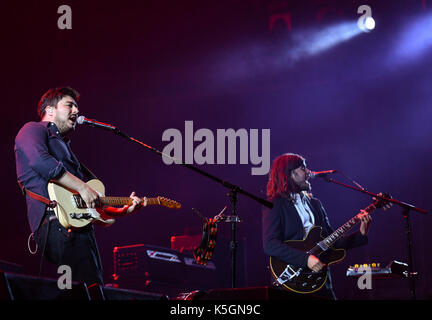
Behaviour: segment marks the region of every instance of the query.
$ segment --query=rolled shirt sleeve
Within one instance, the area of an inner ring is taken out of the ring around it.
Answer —
[[[25,124],[18,133],[15,139],[15,147],[16,167],[17,177],[20,183],[28,190],[45,197],[49,197],[47,187],[50,180],[56,180],[67,172],[69,172],[85,182],[95,177],[87,168],[85,168],[72,152],[70,148],[70,140],[61,135],[57,127],[53,122],[42,121],[40,122],[30,122]],[[26,199],[28,220],[32,231],[37,229],[45,212],[46,206],[44,203],[30,197],[27,195]]]
[[[17,166],[27,162],[29,167],[39,174],[44,180],[48,181],[62,176],[66,170],[63,163],[54,158],[50,153],[48,149],[48,139],[50,139],[48,131],[41,123],[29,122],[20,130],[15,140],[15,149],[17,160]]]
[[[53,144],[55,139],[60,140],[53,136],[48,128],[48,123],[40,122],[29,122],[23,126],[16,136],[14,149],[15,153],[17,178],[23,184],[25,188],[44,197],[48,197],[47,185],[50,180],[61,177],[66,171],[65,165],[50,154],[49,138]],[[46,204],[32,198],[26,195],[26,199],[28,220],[31,231],[35,232],[40,224],[46,208]]]

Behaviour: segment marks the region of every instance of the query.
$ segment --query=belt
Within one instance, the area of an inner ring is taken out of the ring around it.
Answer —
[[[55,214],[54,210],[53,210],[49,208],[46,211],[42,224],[43,225],[52,221],[58,219],[56,215]]]

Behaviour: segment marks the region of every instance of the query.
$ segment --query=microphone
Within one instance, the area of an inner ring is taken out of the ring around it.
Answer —
[[[311,171],[310,176],[310,178],[325,177],[329,174],[335,173],[338,171],[336,170],[328,170],[326,171]]]
[[[118,130],[117,129],[117,128],[109,124],[104,123],[97,121],[93,119],[89,119],[83,116],[79,116],[77,119],[77,123],[80,124],[84,124],[95,127],[106,129],[112,131]]]

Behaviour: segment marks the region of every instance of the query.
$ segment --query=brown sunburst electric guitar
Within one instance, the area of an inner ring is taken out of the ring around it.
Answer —
[[[55,213],[61,225],[66,228],[81,228],[93,222],[98,222],[109,226],[115,222],[114,218],[104,213],[103,206],[115,206],[132,205],[132,199],[129,197],[105,197],[105,188],[103,184],[100,180],[94,179],[87,182],[90,187],[98,193],[101,206],[100,208],[88,208],[78,192],[63,187],[57,184],[50,182],[48,185],[49,200],[56,201],[57,204],[54,208]],[[147,198],[147,205],[158,205],[177,209],[181,208],[181,203],[159,196],[155,198]],[[140,200],[144,201],[144,197]]]
[[[304,240],[290,240],[283,242],[288,246],[295,249],[304,251],[318,257],[326,266],[319,272],[313,272],[308,268],[302,268],[291,265],[273,257],[270,257],[270,268],[272,275],[275,280],[277,285],[282,285],[285,289],[299,293],[306,294],[315,292],[322,288],[327,279],[327,269],[329,265],[339,262],[344,259],[346,253],[345,249],[336,249],[331,246],[342,237],[355,225],[360,222],[363,216],[370,213],[375,209],[390,206],[382,200],[375,200],[372,204],[362,210],[355,216],[328,236],[324,238],[322,236],[322,228],[318,226],[314,226],[308,233]]]

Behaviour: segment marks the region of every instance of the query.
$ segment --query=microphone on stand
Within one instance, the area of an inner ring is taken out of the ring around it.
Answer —
[[[310,174],[310,178],[314,179],[315,178],[321,177],[321,178],[325,177],[329,174],[335,173],[338,171],[336,170],[327,170],[325,171],[311,171]]]
[[[89,119],[83,116],[79,116],[77,119],[77,123],[80,124],[84,124],[95,127],[106,129],[112,131],[116,131],[117,129],[116,127],[109,124],[104,123],[97,121],[93,119]]]

